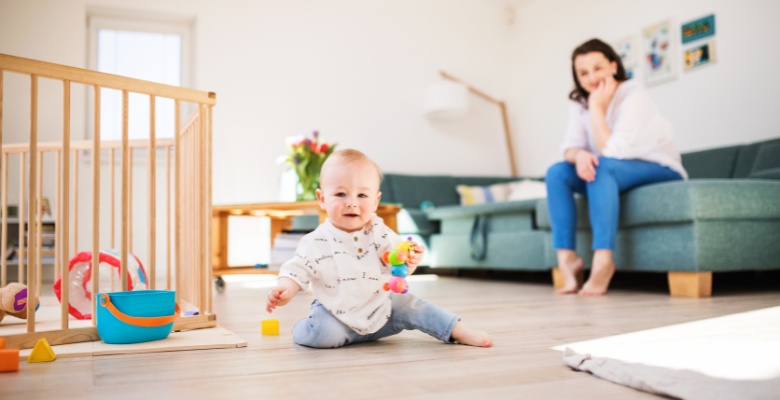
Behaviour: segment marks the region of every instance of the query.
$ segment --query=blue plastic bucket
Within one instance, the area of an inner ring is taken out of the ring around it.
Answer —
[[[175,302],[175,291],[165,290],[141,290],[137,291],[102,293],[98,295],[97,318],[96,322],[99,335],[104,342],[112,344],[123,344],[144,342],[165,339],[171,332],[174,320],[178,317],[178,306]]]

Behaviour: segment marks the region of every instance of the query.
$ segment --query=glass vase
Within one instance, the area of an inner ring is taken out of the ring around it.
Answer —
[[[299,179],[297,187],[296,196],[296,201],[310,201],[317,200],[316,195],[316,189],[318,188],[319,178],[318,176],[304,177],[299,176]]]

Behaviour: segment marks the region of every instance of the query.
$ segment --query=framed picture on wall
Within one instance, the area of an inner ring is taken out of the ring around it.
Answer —
[[[708,41],[689,48],[684,51],[684,69],[687,71],[706,65],[713,63],[716,59],[714,41]]]
[[[681,36],[683,44],[693,41],[711,36],[715,34],[715,16],[713,14],[682,24],[681,29]]]
[[[615,50],[620,57],[623,65],[629,78],[635,78],[635,68],[638,62],[638,55],[639,51],[636,38],[636,35],[631,35],[615,41],[613,45]]]
[[[642,58],[641,62],[643,75],[646,83],[649,85],[665,82],[676,78],[678,74],[677,59],[677,52],[674,37],[673,23],[671,19],[667,19],[644,29],[642,32]]]

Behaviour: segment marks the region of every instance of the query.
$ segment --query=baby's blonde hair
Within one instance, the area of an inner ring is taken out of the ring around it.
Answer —
[[[372,165],[376,172],[377,172],[380,184],[383,179],[383,172],[373,160],[360,151],[353,149],[343,149],[334,152],[327,158],[321,169],[321,175],[330,165],[334,165],[339,163],[350,164],[364,162]]]

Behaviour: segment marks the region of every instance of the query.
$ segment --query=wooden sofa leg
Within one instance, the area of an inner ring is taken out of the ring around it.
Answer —
[[[676,272],[668,271],[668,278],[670,293],[671,297],[689,297],[698,298],[711,296],[712,288],[712,272]]]
[[[564,285],[564,281],[561,273],[558,267],[554,267],[553,269],[552,267],[552,273],[553,285],[555,289],[561,289]]]

